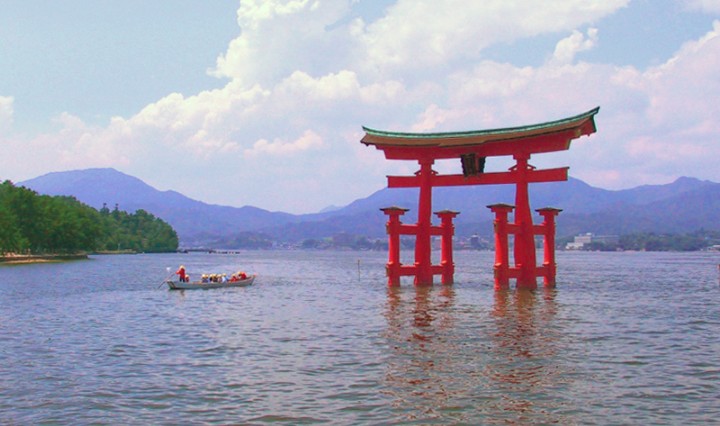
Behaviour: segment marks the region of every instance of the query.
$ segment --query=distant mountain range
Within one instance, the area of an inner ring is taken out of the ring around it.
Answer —
[[[243,233],[260,232],[278,241],[299,241],[310,238],[321,238],[343,233],[376,237],[384,236],[386,218],[379,208],[395,205],[411,209],[403,218],[406,223],[414,223],[418,194],[417,189],[383,189],[343,207],[333,207],[314,214],[295,215],[281,212],[273,212],[250,206],[239,208],[209,204],[191,199],[175,191],[159,191],[136,178],[110,168],[102,168],[50,173],[18,184],[48,195],[70,195],[99,210],[105,203],[111,210],[117,204],[121,210],[132,211],[143,209],[168,222],[176,229],[184,246],[193,246]],[[593,187],[573,177],[566,182],[532,184],[530,188],[532,209],[550,206],[564,209],[558,219],[558,238],[588,232],[599,234],[624,234],[636,232],[682,233],[701,229],[720,230],[720,184],[683,176],[670,184],[640,186],[632,189],[613,191]],[[436,188],[433,192],[434,211],[448,209],[462,212],[456,220],[456,234],[467,236],[477,234],[489,237],[493,232],[491,215],[487,205],[501,202],[514,204],[514,185],[489,185],[485,186]]]

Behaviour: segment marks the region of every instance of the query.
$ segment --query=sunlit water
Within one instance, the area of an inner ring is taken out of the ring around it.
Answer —
[[[557,291],[495,293],[492,284],[492,252],[456,252],[456,285],[415,288],[408,280],[398,289],[388,289],[384,275],[385,252],[255,251],[235,255],[201,254],[98,256],[87,261],[0,267],[0,424],[508,424],[706,424],[720,420],[720,289],[717,253],[560,253]],[[260,274],[254,287],[177,292],[162,286],[163,279],[182,262],[191,273],[243,270]]]

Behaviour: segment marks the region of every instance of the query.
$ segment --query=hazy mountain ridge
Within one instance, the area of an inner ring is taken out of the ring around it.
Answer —
[[[259,228],[291,222],[297,220],[296,216],[288,213],[272,212],[250,206],[244,206],[239,208],[209,204],[191,199],[175,191],[159,191],[136,178],[113,169],[101,168],[62,172],[56,172],[18,183],[42,194],[53,195],[71,195],[92,207],[99,208],[105,203],[111,210],[117,204],[121,210],[132,211],[143,209],[166,221],[172,225],[181,237],[181,241],[205,234],[226,234],[230,229],[234,232],[255,230]]]
[[[159,191],[136,178],[112,169],[89,169],[51,173],[19,183],[42,194],[75,196],[79,200],[98,209],[105,203],[111,209],[118,203],[120,209],[128,211],[143,209],[169,222],[176,229],[183,243],[199,243],[248,231],[262,232],[279,241],[296,241],[308,238],[321,238],[344,232],[381,238],[385,233],[385,217],[379,208],[394,205],[410,209],[403,219],[407,224],[416,221],[418,189],[383,189],[342,207],[312,214],[296,215],[280,212],[272,212],[251,206],[237,207],[213,205],[191,199],[175,191]],[[620,234],[645,231],[676,233],[701,229],[720,229],[717,219],[720,215],[720,184],[683,176],[672,183],[661,185],[646,185],[624,190],[613,191],[593,187],[573,177],[566,182],[532,184],[530,190],[532,209],[550,206],[564,209],[558,220],[558,237],[587,232],[603,234]],[[479,186],[435,188],[433,192],[434,211],[449,209],[461,212],[456,221],[456,234],[461,235],[477,234],[492,235],[492,216],[486,205],[502,202],[514,205],[514,185],[489,185]]]

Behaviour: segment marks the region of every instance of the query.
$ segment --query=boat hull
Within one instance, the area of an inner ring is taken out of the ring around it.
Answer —
[[[205,283],[194,281],[196,282],[189,282],[167,281],[166,282],[170,290],[179,290],[202,289],[227,288],[232,287],[245,287],[253,284],[253,283],[257,275],[253,275],[245,279],[233,282],[211,282]]]

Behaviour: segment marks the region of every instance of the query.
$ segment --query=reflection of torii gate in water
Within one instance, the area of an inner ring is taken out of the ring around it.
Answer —
[[[398,218],[408,210],[395,207],[381,209],[388,215],[387,231],[389,235],[389,257],[387,272],[389,285],[399,285],[401,276],[415,276],[415,284],[433,284],[433,275],[441,273],[443,284],[453,283],[454,267],[452,253],[453,218],[459,213],[450,211],[435,212],[441,219],[441,226],[432,226],[432,187],[492,184],[516,184],[515,206],[500,204],[488,206],[495,214],[495,289],[508,288],[510,278],[515,278],[518,288],[537,289],[536,277],[543,276],[545,286],[552,287],[555,282],[554,240],[555,228],[554,218],[561,210],[551,208],[537,209],[546,221],[534,226],[529,204],[528,183],[568,180],[568,167],[540,170],[528,164],[531,154],[551,152],[569,149],[571,140],[596,132],[594,119],[599,107],[582,114],[555,121],[519,127],[479,131],[422,134],[381,131],[363,127],[366,133],[361,142],[383,151],[387,159],[419,161],[420,169],[414,176],[388,176],[388,188],[420,187],[417,224],[402,224]],[[517,163],[507,171],[484,173],[485,159],[491,156],[512,155]],[[401,265],[399,235],[415,235],[415,265]],[[435,160],[460,158],[463,169],[462,175],[441,175],[432,169]],[[441,265],[431,265],[431,235],[442,235]],[[537,267],[535,253],[535,235],[544,235],[544,261],[542,266]],[[514,234],[514,268],[509,265],[508,234]],[[515,208],[514,223],[508,223],[507,216]]]

